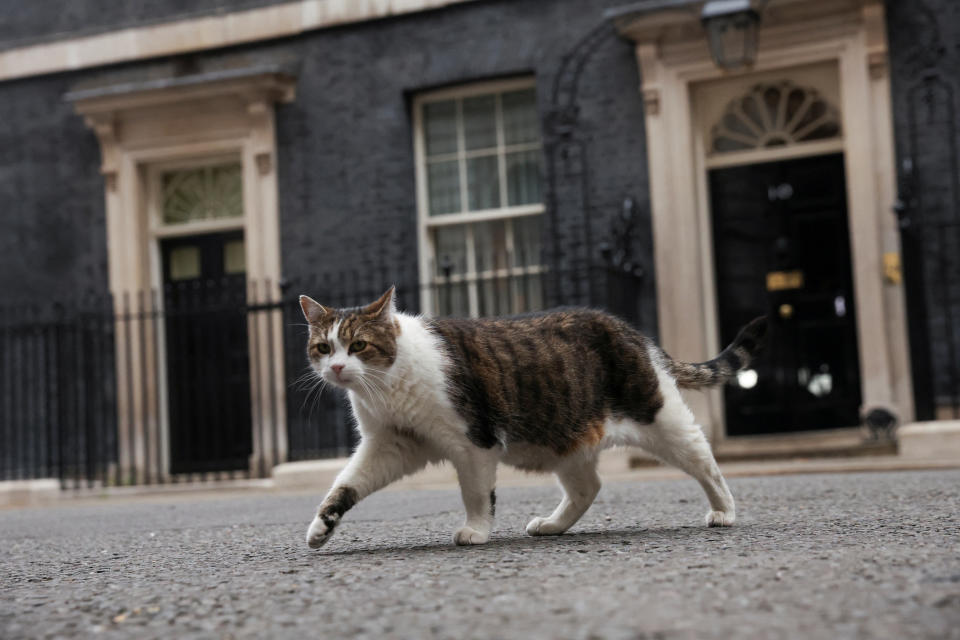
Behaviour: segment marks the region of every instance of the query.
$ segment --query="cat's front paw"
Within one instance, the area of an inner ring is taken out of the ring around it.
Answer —
[[[328,516],[324,518],[319,515],[315,517],[307,531],[306,538],[307,545],[312,549],[317,549],[323,546],[332,534],[335,528],[338,519]]]
[[[552,521],[548,518],[540,517],[535,517],[526,525],[526,533],[531,536],[558,535],[564,533],[565,529],[559,523]]]
[[[489,540],[489,532],[485,533],[465,525],[455,532],[454,537],[455,544],[459,546],[484,544]]]
[[[725,527],[732,526],[735,521],[735,512],[731,511],[720,511],[712,510],[706,514],[706,523],[708,527]]]

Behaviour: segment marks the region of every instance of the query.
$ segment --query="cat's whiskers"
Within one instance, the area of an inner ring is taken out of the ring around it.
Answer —
[[[365,377],[371,372],[366,372],[356,378],[369,393],[372,399],[377,400],[384,408],[388,405],[384,390],[378,388],[373,382],[376,382],[376,378],[369,380]]]
[[[362,376],[363,381],[380,400],[384,407],[387,405],[387,400],[386,387],[376,377],[366,378],[371,372],[367,372]]]
[[[311,387],[315,384],[317,379],[322,380],[322,377],[311,367],[298,377],[298,378],[292,382],[290,386],[301,391],[305,390]]]
[[[314,371],[313,379],[305,381],[303,388],[307,390],[300,408],[301,413],[309,401],[310,407],[308,414],[308,423],[312,418],[312,414],[314,409],[319,403],[323,391],[327,384],[326,379]]]
[[[397,375],[391,374],[386,371],[369,369],[364,372],[364,375],[368,375],[381,384],[386,391],[390,386],[390,383],[393,379],[398,380],[402,380],[402,377]]]

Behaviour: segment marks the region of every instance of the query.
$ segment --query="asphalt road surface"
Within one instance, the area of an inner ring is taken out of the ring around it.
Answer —
[[[303,539],[319,495],[247,495],[210,499],[172,499],[0,511],[0,638],[46,637],[515,638],[960,638],[960,471],[767,477],[731,480],[740,518],[731,529],[709,529],[701,525],[707,503],[694,480],[607,484],[585,518],[564,537],[529,538],[522,531],[529,518],[551,512],[560,492],[553,487],[498,490],[498,521],[490,544],[471,548],[455,548],[450,541],[463,516],[456,491],[389,491],[374,495],[350,513],[326,547],[311,552]]]

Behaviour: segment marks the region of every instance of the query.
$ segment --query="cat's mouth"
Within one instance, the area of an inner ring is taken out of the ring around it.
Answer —
[[[345,388],[349,388],[350,385],[356,381],[356,377],[351,374],[342,375],[342,374],[331,373],[324,376],[327,381],[339,387]]]

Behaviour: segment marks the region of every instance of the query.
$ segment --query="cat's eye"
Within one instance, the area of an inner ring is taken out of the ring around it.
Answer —
[[[358,340],[353,342],[350,346],[349,351],[352,353],[363,351],[367,346],[367,342],[362,340]]]
[[[320,354],[325,355],[330,353],[331,351],[330,345],[327,343],[317,343],[315,346],[316,351]]]

